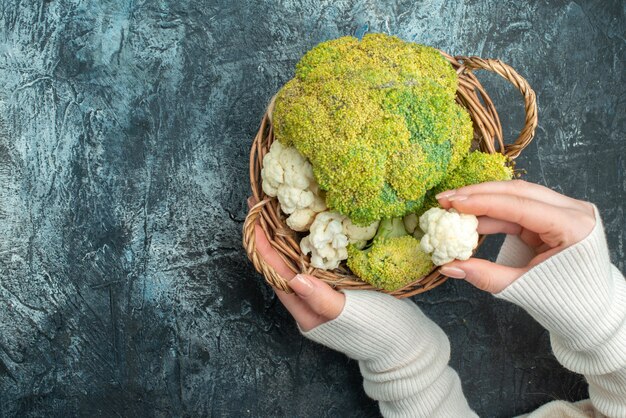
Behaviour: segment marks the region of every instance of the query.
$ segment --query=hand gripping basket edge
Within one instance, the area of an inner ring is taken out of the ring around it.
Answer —
[[[526,80],[517,73],[514,69],[498,60],[477,57],[451,56],[442,52],[457,72],[459,79],[459,86],[457,92],[457,102],[466,108],[470,114],[474,128],[474,138],[482,151],[491,153],[500,152],[514,160],[533,139],[537,123],[537,113],[536,96]],[[270,286],[292,293],[287,281],[260,257],[256,249],[255,240],[255,226],[257,222],[267,236],[270,243],[294,273],[306,273],[317,277],[338,289],[380,290],[355,277],[343,263],[336,270],[328,271],[314,268],[309,264],[308,257],[303,255],[300,249],[298,235],[287,226],[278,205],[277,199],[266,196],[262,191],[260,172],[263,158],[274,139],[271,123],[271,114],[273,103],[270,103],[251,147],[250,160],[250,176],[252,193],[258,202],[249,212],[245,220],[243,230],[243,244],[249,258],[258,272],[262,273]],[[513,144],[504,144],[502,130],[498,115],[493,103],[472,71],[478,69],[492,71],[509,81],[523,95],[525,106],[525,120],[523,129]],[[436,268],[427,275],[392,292],[385,292],[399,298],[409,297],[430,290],[446,281],[446,277],[439,274]],[[482,244],[485,237],[481,235],[478,246]]]

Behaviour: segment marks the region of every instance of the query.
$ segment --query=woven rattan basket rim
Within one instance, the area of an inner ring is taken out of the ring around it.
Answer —
[[[498,60],[459,56],[454,57],[442,52],[457,72],[459,79],[459,86],[457,92],[457,102],[468,110],[474,125],[474,138],[482,151],[492,153],[499,152],[514,160],[532,140],[537,126],[537,113],[536,96],[526,80],[508,65]],[[330,271],[316,269],[310,266],[308,258],[300,252],[298,235],[287,226],[276,199],[267,196],[262,192],[260,171],[262,160],[274,139],[271,123],[271,113],[273,109],[273,102],[271,102],[264,116],[251,148],[250,161],[250,175],[252,194],[258,203],[251,208],[244,223],[243,234],[243,244],[250,259],[258,272],[262,273],[269,285],[290,293],[290,289],[285,278],[281,277],[257,252],[255,242],[255,225],[259,225],[267,236],[269,242],[295,274],[302,272],[313,275],[339,289],[379,290],[353,276],[343,262],[338,269]],[[507,80],[522,94],[525,106],[525,120],[523,128],[514,143],[505,144],[498,114],[492,101],[473,72],[478,69],[488,70],[495,73]],[[438,273],[436,268],[429,274],[393,292],[384,292],[400,298],[409,297],[429,290],[443,283],[447,278]],[[483,243],[485,237],[481,235],[478,247]]]

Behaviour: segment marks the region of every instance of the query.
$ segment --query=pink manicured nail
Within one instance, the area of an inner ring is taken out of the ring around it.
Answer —
[[[456,194],[447,198],[448,201],[462,201],[467,199],[469,197],[465,195],[460,195]]]
[[[456,267],[443,267],[438,271],[443,275],[453,278],[462,279],[466,277],[466,273],[461,269]]]
[[[301,296],[306,296],[310,295],[313,291],[313,285],[306,275],[298,274],[288,283],[289,285],[295,293]]]
[[[449,190],[440,193],[435,196],[437,200],[444,198],[448,198],[454,195],[457,192],[454,190]]]

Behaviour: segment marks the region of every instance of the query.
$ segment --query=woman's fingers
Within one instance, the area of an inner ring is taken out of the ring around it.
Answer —
[[[283,305],[304,331],[309,330],[326,321],[321,320],[320,316],[311,309],[297,294],[293,293],[289,294],[279,289],[275,289],[276,294]]]
[[[506,234],[515,235],[519,235],[522,229],[521,226],[514,223],[502,220],[496,219],[491,218],[486,216],[478,216],[478,225],[477,232],[482,235],[486,235],[502,233]]]
[[[479,289],[492,293],[499,293],[514,281],[527,271],[528,269],[507,267],[490,262],[486,260],[475,258],[470,258],[469,260],[463,261],[456,260],[441,267],[439,272],[446,276],[459,279],[464,279]]]
[[[282,291],[276,290],[277,295],[285,307],[292,315],[303,331],[307,331],[314,328],[319,325],[333,319],[337,318],[342,311],[345,303],[345,295],[333,289],[327,284],[312,276],[300,274],[291,279],[288,283],[294,292],[294,294],[288,294]]]
[[[345,295],[333,289],[326,283],[313,276],[302,274],[298,274],[293,279],[288,282],[289,285],[305,304],[314,312],[326,320],[332,320],[339,316],[345,304]]]
[[[456,194],[448,198],[453,208],[462,213],[473,214],[477,216],[484,216],[517,224],[524,228],[541,235],[542,240],[552,247],[561,245],[565,237],[564,232],[568,230],[573,221],[570,210],[554,206],[531,199],[518,196],[501,194],[473,194],[468,196]]]
[[[295,274],[287,265],[276,250],[270,244],[265,233],[257,221],[255,228],[255,244],[257,250],[261,256],[279,275],[288,280],[294,276]],[[248,208],[251,209],[258,201],[252,196],[247,199]]]
[[[446,197],[450,197],[456,194],[464,195],[479,194],[504,194],[529,198],[555,206],[566,208],[588,211],[591,206],[585,202],[580,201],[561,194],[543,186],[521,180],[510,180],[508,181],[497,181],[481,183],[467,186],[455,190],[451,190],[438,194],[443,198],[439,201],[446,209],[451,206]]]
[[[287,280],[294,293],[290,294],[278,289],[274,289],[281,302],[298,323],[302,331],[307,331],[323,323],[336,318],[342,312],[345,302],[345,295],[333,289],[327,284],[312,276],[300,274],[296,275],[283,260],[280,255],[271,245],[261,227],[258,223],[255,227],[255,242],[258,252],[265,261],[276,270],[278,274]],[[253,198],[249,198],[247,202],[249,209],[257,203]]]
[[[535,247],[543,242],[551,248],[559,247],[565,248],[584,239],[593,229],[595,225],[595,217],[593,213],[593,206],[590,206],[591,214],[584,210],[573,209],[555,206],[531,199],[518,196],[501,194],[473,194],[468,196],[456,194],[447,199],[458,212],[484,216],[513,223],[520,225],[523,229],[520,235],[528,244]],[[537,242],[531,243],[527,238]]]
[[[327,284],[312,276],[304,275],[296,275],[284,262],[276,250],[271,247],[262,229],[257,225],[255,231],[257,248],[263,259],[275,269],[277,273],[287,280],[294,293],[290,294],[278,289],[274,289],[281,302],[294,318],[303,331],[307,331],[321,324],[337,317],[343,309],[345,299],[344,295],[334,290]]]
[[[543,244],[542,240],[537,233],[536,233],[524,228],[517,224],[510,222],[492,218],[485,216],[479,216],[478,219],[479,222],[477,232],[482,235],[498,234],[501,233],[511,235],[518,235],[523,242],[529,246],[535,249]]]
[[[289,267],[285,262],[277,251],[271,246],[262,228],[257,224],[255,227],[255,242],[258,252],[267,263],[282,277],[288,280],[294,277],[295,273]]]

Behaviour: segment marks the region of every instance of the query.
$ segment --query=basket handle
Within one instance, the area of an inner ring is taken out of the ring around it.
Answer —
[[[536,95],[526,80],[517,73],[513,68],[499,60],[493,59],[485,59],[474,56],[469,57],[461,56],[456,56],[455,59],[461,62],[467,70],[481,69],[490,71],[495,73],[507,80],[517,88],[524,98],[525,106],[525,123],[523,128],[518,137],[513,144],[506,144],[504,154],[513,159],[517,157],[521,152],[533,139],[538,122],[537,113]]]
[[[263,260],[256,249],[256,227],[257,223],[263,222],[262,216],[262,212],[265,205],[269,204],[271,199],[267,198],[252,206],[244,222],[243,233],[243,245],[246,250],[248,257],[252,262],[257,272],[262,273],[265,278],[273,287],[289,293],[293,292],[285,280],[278,273],[274,268]]]

